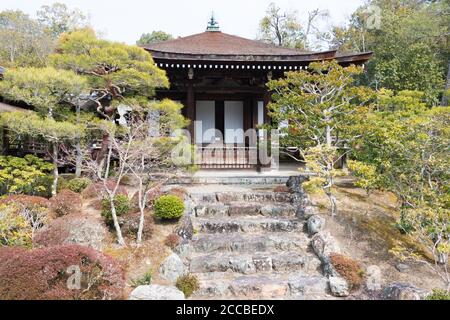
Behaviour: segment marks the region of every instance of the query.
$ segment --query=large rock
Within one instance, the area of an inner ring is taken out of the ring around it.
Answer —
[[[304,182],[309,180],[309,176],[294,176],[290,177],[286,184],[292,194],[291,199],[292,204],[294,207],[296,212],[296,216],[301,219],[307,219],[316,213],[316,211],[312,204],[311,200],[303,188],[302,185]]]
[[[314,215],[309,218],[307,223],[308,233],[311,235],[317,234],[318,233],[324,229],[325,225],[325,219],[320,216],[316,215]]]
[[[309,178],[308,176],[300,175],[298,176],[291,176],[288,180],[286,184],[290,191],[294,193],[303,192],[302,184],[310,179]]]
[[[367,277],[366,282],[366,286],[369,291],[377,291],[381,290],[382,286],[382,274],[381,269],[377,266],[373,265],[368,267],[366,271]]]
[[[416,287],[410,284],[404,283],[393,283],[388,286],[384,289],[382,294],[382,298],[386,300],[422,300],[428,295],[427,291]]]
[[[194,232],[194,229],[191,216],[190,214],[185,214],[179,222],[176,228],[175,229],[175,233],[182,238],[187,240],[191,240],[193,236]]]
[[[342,277],[332,276],[333,277],[329,277],[329,284],[330,290],[333,295],[337,297],[345,297],[349,295],[350,294],[350,290],[348,282],[343,278]]]
[[[185,300],[185,294],[173,286],[149,285],[145,286],[140,286],[133,290],[130,295],[129,300]]]
[[[329,232],[320,232],[313,236],[311,240],[310,244],[313,250],[318,257],[322,259],[323,256],[327,257],[332,253],[340,253],[341,251],[339,245],[335,239],[333,238]]]
[[[186,268],[181,259],[177,254],[173,253],[162,263],[159,269],[161,276],[165,279],[169,281],[174,282],[178,279],[178,277],[184,274],[186,270]]]

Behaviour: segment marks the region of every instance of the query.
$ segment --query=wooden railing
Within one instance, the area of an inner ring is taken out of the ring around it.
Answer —
[[[257,147],[248,147],[231,145],[220,145],[216,146],[210,145],[208,146],[196,146],[195,163],[200,167],[204,169],[249,169],[257,167]]]

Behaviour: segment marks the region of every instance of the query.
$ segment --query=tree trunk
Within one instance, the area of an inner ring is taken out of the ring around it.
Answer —
[[[82,161],[83,159],[82,155],[81,144],[80,139],[78,139],[76,145],[76,169],[75,174],[78,179],[81,175],[82,171]]]
[[[326,142],[328,147],[331,147],[332,145],[331,129],[330,125],[327,124],[326,129]],[[328,122],[329,122],[329,119],[325,120]]]
[[[53,171],[53,178],[52,191],[51,189],[52,196],[55,196],[57,193],[58,180],[59,176],[58,167],[58,148],[57,143],[52,143],[53,161],[54,168]]]
[[[137,242],[138,244],[142,242],[143,231],[145,220],[145,206],[141,203],[139,204],[140,214],[140,218],[138,231],[137,238]]]
[[[123,237],[120,226],[118,220],[116,210],[114,203],[114,196],[110,196],[110,204],[111,212],[115,229],[118,242],[121,246],[126,246],[126,243]]]
[[[137,237],[137,242],[138,244],[142,242],[143,232],[145,221],[145,211],[147,200],[147,193],[143,192],[144,190],[142,180],[140,180],[139,187],[139,202],[140,216],[138,232]]]

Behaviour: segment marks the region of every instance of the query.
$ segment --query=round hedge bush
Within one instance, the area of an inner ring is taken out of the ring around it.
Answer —
[[[179,197],[172,195],[166,195],[158,198],[155,202],[154,206],[154,210],[155,216],[161,219],[168,220],[179,219],[183,215],[185,208],[183,201]]]
[[[68,189],[74,192],[79,193],[83,192],[88,186],[92,183],[90,179],[86,178],[75,178],[67,182],[66,187]]]
[[[132,208],[132,205],[130,200],[128,196],[126,195],[119,194],[114,197],[114,204],[116,211],[116,215],[119,217],[125,214],[129,213]],[[112,224],[113,220],[112,216],[110,200],[106,198],[102,200],[102,210],[101,214],[105,219],[106,223],[111,224]]]

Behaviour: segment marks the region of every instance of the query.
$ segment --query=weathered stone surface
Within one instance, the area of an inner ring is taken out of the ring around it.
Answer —
[[[382,274],[381,270],[378,266],[372,265],[367,268],[366,273],[367,274],[366,285],[367,289],[371,291],[377,291],[381,290],[382,286]]]
[[[393,283],[388,286],[384,289],[382,294],[382,298],[386,300],[419,300],[423,299],[428,295],[427,291],[416,287],[410,284],[404,283]]]
[[[329,284],[330,290],[333,295],[337,297],[345,297],[349,295],[350,291],[349,286],[346,280],[341,277],[331,276],[333,277],[329,277]]]
[[[410,267],[408,265],[401,263],[399,263],[395,265],[395,268],[400,272],[405,273],[409,271],[410,271]]]
[[[301,276],[290,277],[288,284],[291,296],[296,296],[300,298],[303,298],[308,295],[321,294],[323,295],[328,289],[328,280],[326,277],[314,276],[309,276],[299,275]]]
[[[192,239],[194,233],[194,229],[192,221],[192,218],[190,214],[185,214],[179,222],[176,228],[175,229],[175,233],[181,237],[182,238],[188,240]]]
[[[190,198],[196,202],[213,203],[217,201],[216,194],[214,193],[200,193],[192,194],[191,192],[190,197]]]
[[[185,273],[186,269],[186,268],[183,263],[179,256],[177,254],[173,253],[162,263],[159,269],[161,276],[165,279],[169,281],[175,282],[179,276],[180,276]]]
[[[271,278],[267,276],[248,276],[244,277],[237,278],[230,283],[229,291],[234,295],[250,298],[256,298],[264,300],[265,299],[271,299],[276,297],[285,296],[288,292],[288,286],[284,283]]]
[[[248,215],[250,216],[255,215],[259,215],[261,211],[261,205],[252,203],[234,203],[229,206],[229,215],[232,216],[237,216]]]
[[[305,251],[307,247],[308,239],[305,234],[295,234],[285,233],[287,234],[270,233],[266,235],[249,235],[237,233],[231,233],[229,234],[221,234],[194,236],[192,243],[193,247],[196,252],[214,252],[219,251],[244,252],[248,253],[255,252],[264,252],[272,250],[286,251],[295,250],[299,252]]]
[[[201,232],[210,233],[215,233],[250,232],[267,231],[271,232],[294,231],[301,231],[303,227],[303,224],[296,220],[288,219],[279,219],[260,217],[256,217],[252,218],[248,217],[247,218],[219,219],[197,219],[198,228]]]
[[[196,206],[195,211],[195,215],[198,217],[225,217],[229,215],[229,206],[217,203],[217,204],[212,205],[204,204],[200,204]]]
[[[310,243],[313,250],[320,259],[322,255],[327,257],[332,253],[340,253],[341,251],[339,246],[337,242],[331,235],[329,232],[320,232],[315,235],[312,238]]]
[[[272,260],[270,257],[266,256],[258,256],[253,258],[253,262],[255,266],[256,271],[259,272],[267,272],[272,270]]]
[[[244,201],[244,194],[242,193],[224,192],[220,193],[217,193],[216,196],[217,200],[222,203],[228,203],[238,201]]]
[[[272,259],[272,266],[274,271],[287,271],[300,270],[306,266],[307,262],[307,257],[303,255],[298,255],[289,253],[287,254],[283,254],[275,256]]]
[[[312,215],[308,220],[307,225],[308,233],[312,235],[316,234],[323,230],[325,226],[325,219],[320,216],[316,215]]]
[[[181,258],[186,259],[190,257],[193,253],[194,250],[193,247],[190,242],[185,240],[186,241],[182,241],[174,250],[174,252],[180,256]]]
[[[302,184],[310,179],[309,178],[309,177],[302,175],[298,175],[300,176],[293,176],[289,178],[286,184],[286,185],[291,191],[291,192],[295,193],[303,191]]]
[[[276,203],[278,204],[269,204],[265,205],[260,208],[260,214],[265,215],[263,216],[284,217],[294,217],[295,215],[295,209],[292,205],[288,204],[283,205]]]
[[[140,286],[133,290],[130,295],[129,300],[185,300],[185,294],[173,286],[149,285],[145,286]]]

